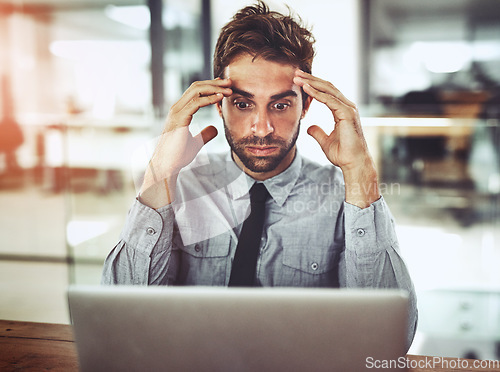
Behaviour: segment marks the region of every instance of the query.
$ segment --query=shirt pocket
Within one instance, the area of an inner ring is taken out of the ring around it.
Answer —
[[[296,243],[291,243],[283,242],[283,273],[282,277],[283,285],[291,286],[310,287],[339,287],[338,274],[338,267],[340,255],[340,250],[333,246],[305,245],[300,245]]]
[[[228,234],[222,234],[207,240],[185,246],[181,243],[174,241],[174,249],[179,249],[180,253],[180,264],[177,284],[184,285],[199,285],[222,286],[226,285],[226,278],[231,242],[231,236]]]

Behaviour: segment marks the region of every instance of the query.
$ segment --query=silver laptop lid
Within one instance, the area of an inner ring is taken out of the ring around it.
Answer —
[[[69,302],[81,368],[82,371],[301,371],[352,371],[367,370],[368,361],[396,361],[405,355],[408,300],[405,292],[388,290],[357,290],[335,289],[190,287],[87,287],[75,286],[68,289]]]

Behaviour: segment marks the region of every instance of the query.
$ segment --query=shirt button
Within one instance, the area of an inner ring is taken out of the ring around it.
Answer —
[[[357,236],[361,237],[365,235],[365,230],[361,228],[358,228],[356,232]]]
[[[146,231],[148,235],[154,235],[156,232],[153,228],[149,227]]]
[[[311,269],[315,271],[317,270],[319,266],[318,263],[315,262],[311,264]]]
[[[197,243],[194,248],[196,252],[200,252],[201,250],[201,248]]]

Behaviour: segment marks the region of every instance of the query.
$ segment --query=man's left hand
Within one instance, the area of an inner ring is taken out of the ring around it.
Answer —
[[[380,197],[377,182],[377,175],[373,161],[369,153],[367,144],[363,134],[359,113],[355,104],[349,100],[331,83],[297,69],[294,79],[294,83],[302,87],[309,96],[324,104],[331,110],[335,125],[329,136],[323,129],[316,125],[309,127],[307,132],[317,141],[330,162],[342,169],[346,185],[346,201],[361,207],[366,207]]]

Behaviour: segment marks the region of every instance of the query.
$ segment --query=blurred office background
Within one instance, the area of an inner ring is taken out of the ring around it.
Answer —
[[[145,156],[145,144],[160,133],[166,112],[192,81],[211,77],[211,53],[219,30],[237,9],[252,2],[237,0],[0,0],[0,318],[48,322],[69,322],[65,293],[68,284],[99,284],[103,259],[116,243],[128,209],[136,194],[133,171]],[[313,28],[317,41],[317,55],[313,73],[332,82],[360,107],[366,137],[379,169],[382,191],[396,218],[401,247],[419,295],[420,313],[419,332],[411,352],[424,354],[463,357],[500,358],[500,15],[500,0],[288,0],[288,4]],[[315,102],[302,128],[314,123],[331,129],[331,114]],[[299,138],[299,148],[308,157],[325,162],[317,146],[304,132]],[[204,109],[195,116],[194,128],[221,123],[213,109]],[[226,150],[225,140],[220,134],[207,148],[211,151]],[[274,9],[287,11],[282,1],[268,1]]]

